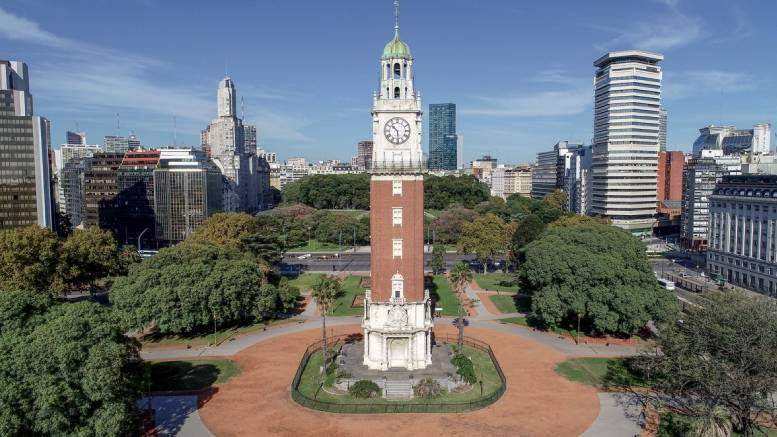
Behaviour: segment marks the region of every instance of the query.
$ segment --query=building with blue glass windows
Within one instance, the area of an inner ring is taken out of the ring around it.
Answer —
[[[429,149],[428,166],[430,170],[456,170],[457,166],[457,147],[456,124],[456,105],[452,103],[446,103],[442,104],[429,104]]]

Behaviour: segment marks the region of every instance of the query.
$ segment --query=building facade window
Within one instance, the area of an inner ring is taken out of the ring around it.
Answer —
[[[399,207],[396,207],[392,208],[392,224],[396,226],[397,225],[401,226],[402,225],[403,215],[403,208]]]
[[[396,258],[401,258],[403,249],[402,239],[393,239],[392,241],[393,253],[393,257]]]
[[[394,180],[393,181],[393,187],[392,185],[393,191],[393,195],[402,195],[402,181],[398,179]]]
[[[399,299],[404,297],[404,291],[403,289],[404,283],[402,275],[397,273],[392,276],[392,295],[394,299]]]

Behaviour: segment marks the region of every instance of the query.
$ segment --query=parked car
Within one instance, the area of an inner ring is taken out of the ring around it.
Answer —
[[[308,259],[312,257],[312,256],[309,252],[308,254],[304,254],[297,257],[297,258],[301,260],[306,259]]]

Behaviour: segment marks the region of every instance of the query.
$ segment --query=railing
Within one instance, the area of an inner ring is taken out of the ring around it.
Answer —
[[[501,381],[500,385],[495,392],[474,400],[458,402],[438,402],[434,400],[384,403],[340,403],[315,399],[308,396],[299,391],[299,387],[301,376],[309,361],[311,356],[322,348],[323,340],[318,341],[308,346],[302,358],[291,385],[291,396],[294,401],[305,407],[321,411],[336,413],[359,414],[408,413],[454,413],[472,411],[486,407],[496,402],[505,393],[507,386],[507,382],[503,372],[491,348],[487,343],[468,337],[464,337],[464,344],[487,353],[491,360]],[[360,334],[352,334],[335,336],[327,339],[327,343],[330,347],[342,343],[350,343],[362,338]],[[435,335],[434,339],[436,343],[444,343],[455,344],[458,336],[450,335]]]
[[[413,172],[427,172],[427,164],[426,160],[392,160],[390,161],[372,161],[371,165],[368,169],[368,172],[373,174],[390,173]]]

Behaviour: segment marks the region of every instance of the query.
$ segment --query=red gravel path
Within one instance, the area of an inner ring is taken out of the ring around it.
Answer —
[[[597,417],[599,411],[597,394],[593,388],[568,381],[554,372],[555,364],[564,359],[563,355],[549,348],[520,337],[481,329],[467,328],[467,335],[490,343],[507,377],[508,390],[498,402],[487,408],[469,413],[443,414],[339,415],[308,410],[290,400],[289,386],[306,346],[319,338],[320,328],[268,340],[245,350],[234,357],[243,370],[242,374],[219,386],[214,394],[201,400],[200,415],[209,429],[217,436],[324,436],[328,437],[351,436],[463,436],[577,436],[586,430]],[[357,325],[334,328],[335,334],[360,332]],[[440,326],[434,329],[441,333],[455,333],[452,327]]]

